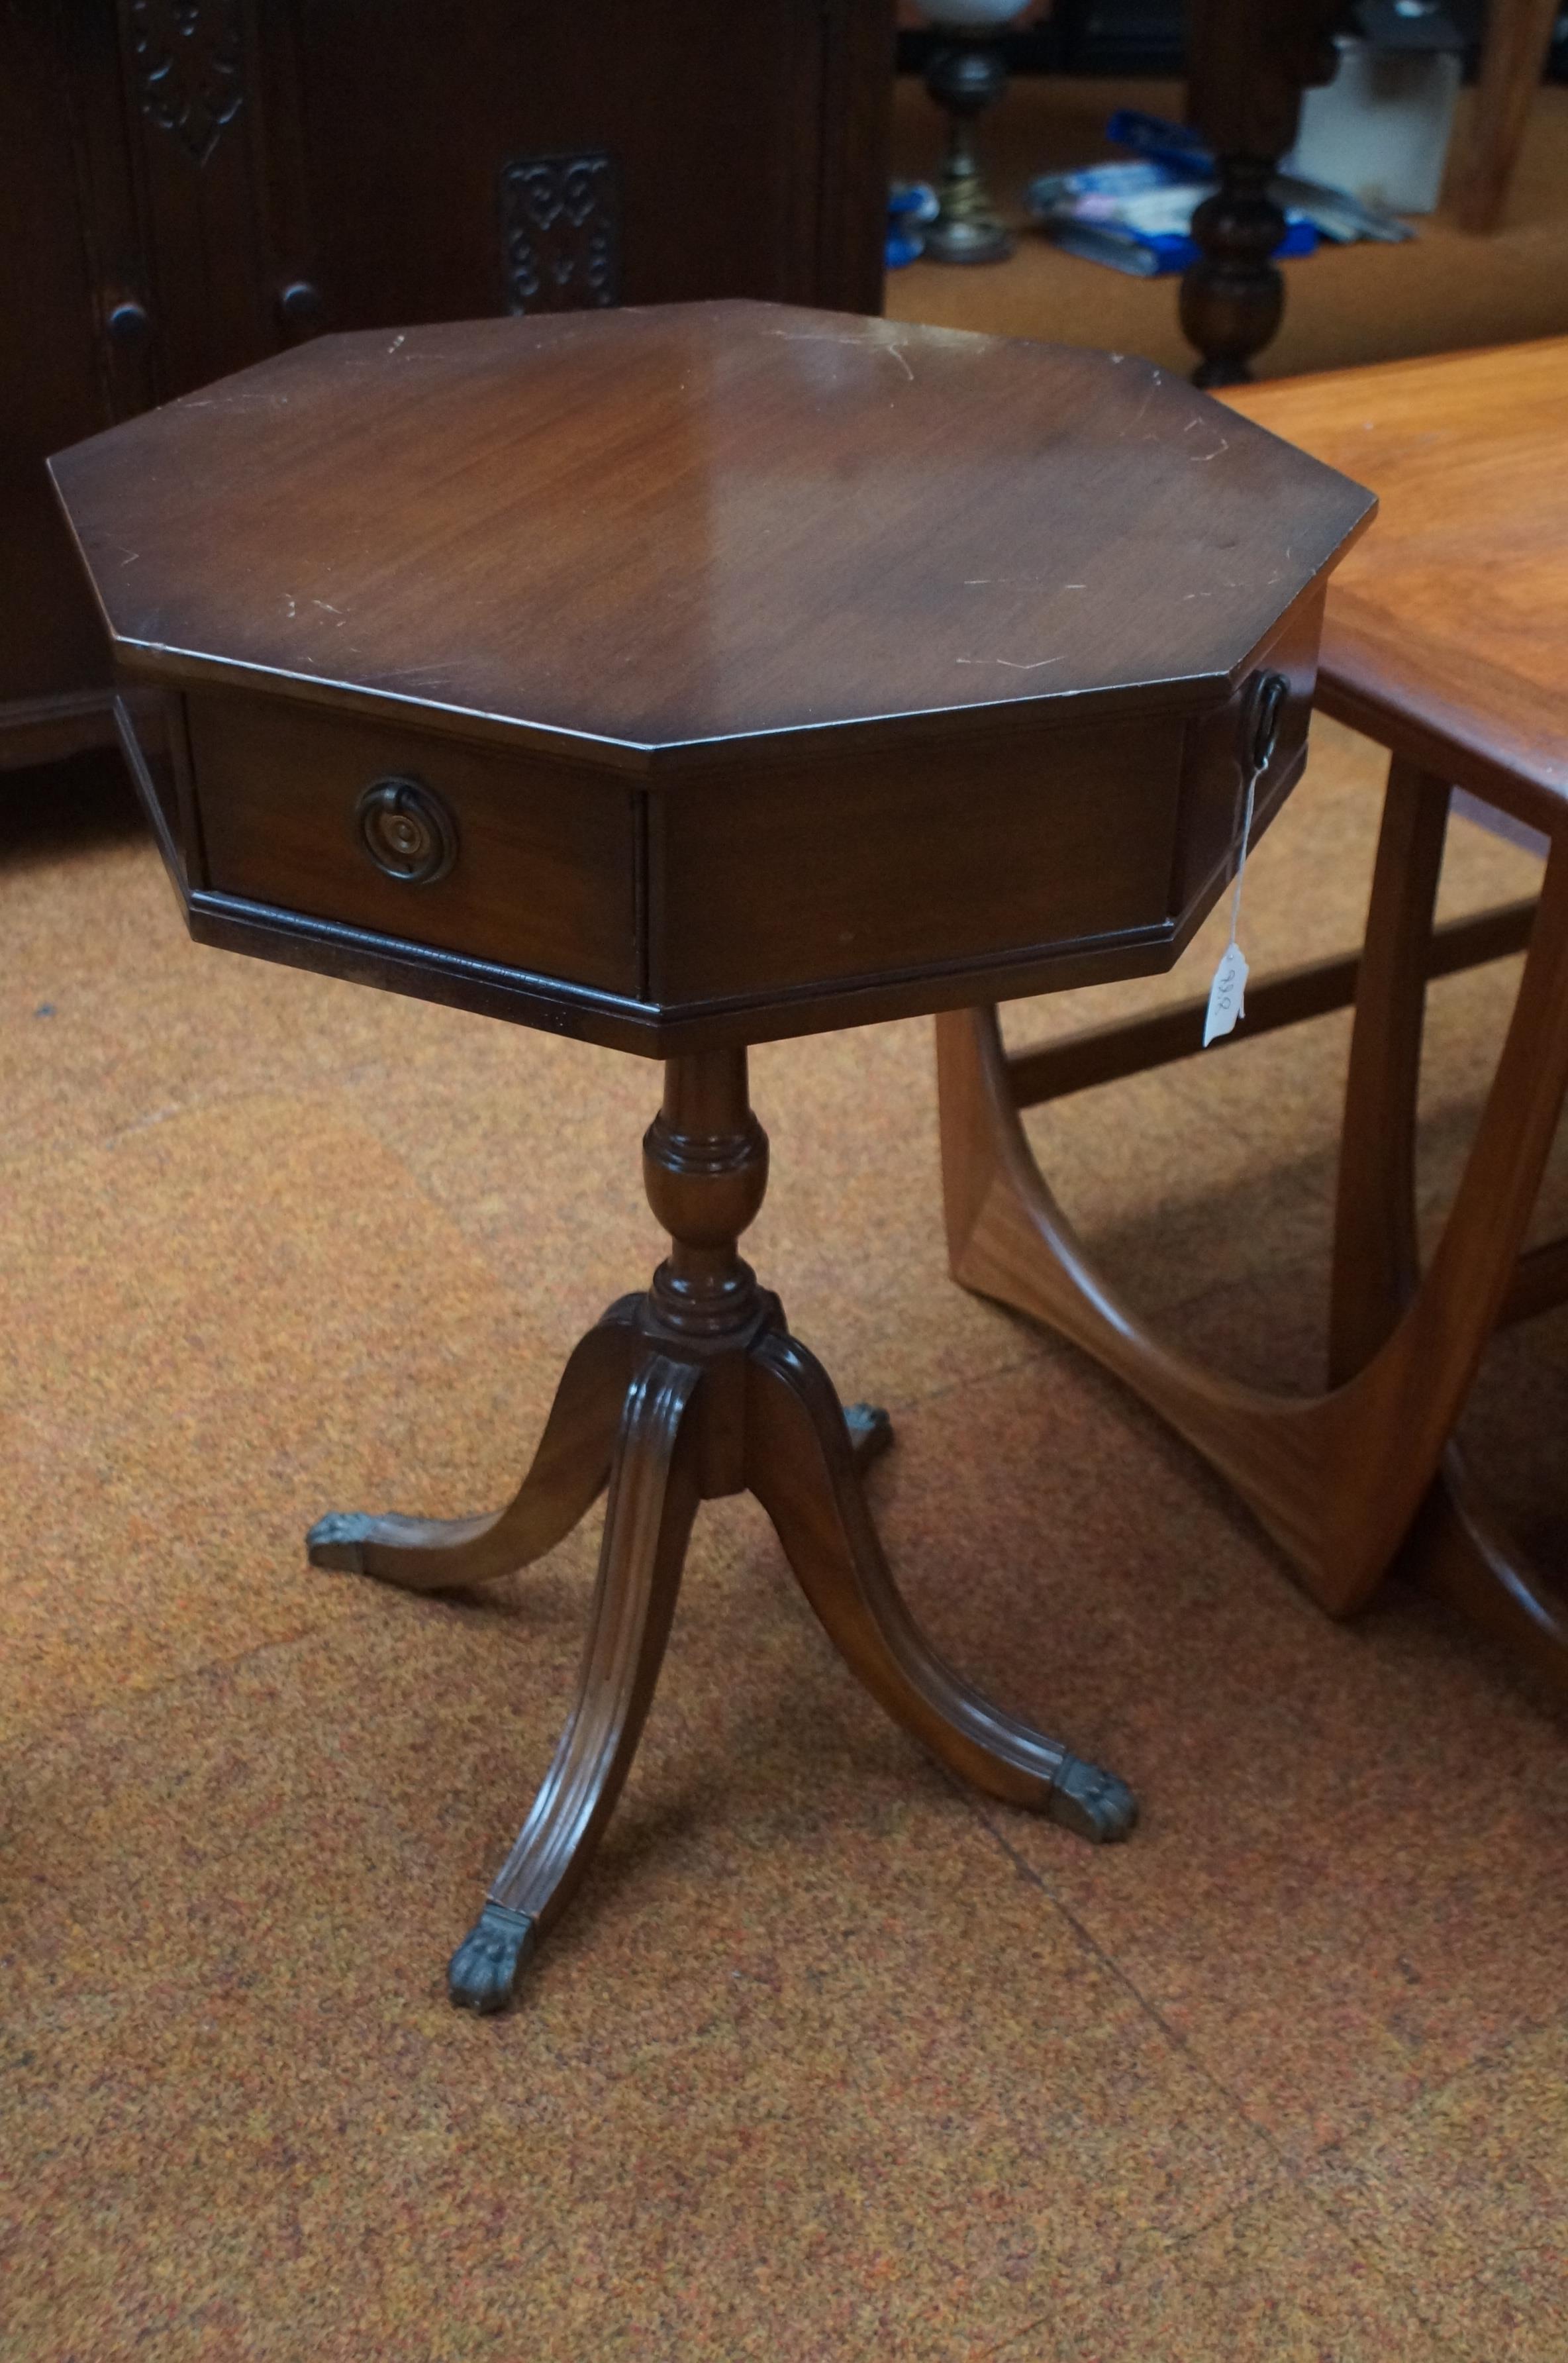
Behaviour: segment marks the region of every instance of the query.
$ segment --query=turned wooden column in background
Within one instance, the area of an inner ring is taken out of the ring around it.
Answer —
[[[1302,90],[1331,79],[1336,62],[1331,35],[1346,13],[1343,0],[1188,0],[1188,119],[1212,148],[1220,164],[1220,188],[1197,210],[1192,228],[1202,252],[1181,283],[1180,313],[1184,332],[1202,355],[1193,381],[1208,388],[1250,381],[1249,362],[1275,336],[1284,306],[1284,279],[1270,259],[1285,233],[1285,217],[1268,193],[1271,177],[1296,138]]]

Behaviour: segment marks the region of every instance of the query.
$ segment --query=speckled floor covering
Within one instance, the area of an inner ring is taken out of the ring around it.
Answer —
[[[918,1022],[762,1049],[753,1070],[777,1176],[752,1247],[844,1392],[889,1403],[900,1439],[870,1489],[911,1598],[948,1652],[1013,1703],[1132,1780],[1145,1813],[1132,1843],[1106,1852],[959,1792],[884,1720],[828,1652],[754,1504],[705,1509],[649,1735],[600,1863],[509,2018],[481,2024],[447,2008],[442,1969],[547,1761],[572,1680],[594,1546],[589,1531],[488,1600],[423,1603],[304,1566],[302,1531],[326,1506],[487,1507],[514,1482],[574,1336],[657,1255],[636,1159],[657,1075],[639,1062],[188,945],[148,841],[83,778],[0,785],[0,2350],[10,2363],[497,2357],[503,2363],[823,2358],[1551,2363],[1568,2350],[1568,1734],[1550,1700],[1434,1604],[1396,1590],[1353,1628],[1324,1622],[1205,1468],[1083,1358],[948,1283],[941,1247],[930,1033]],[[1345,1022],[1335,1018],[1063,1104],[1038,1131],[1069,1204],[1145,1304],[1238,1370],[1312,1378]],[[1320,725],[1308,780],[1250,869],[1242,931],[1255,967],[1353,940],[1364,898],[1381,762],[1364,743]],[[1472,1425],[1520,1518],[1562,1530],[1568,1328],[1554,1315],[1496,1354]],[[1507,1013],[1515,963],[1433,988],[1422,1192],[1439,1207]],[[1451,906],[1529,890],[1529,857],[1455,823]],[[1171,980],[1015,1013],[1018,1034],[1200,987],[1211,939]]]

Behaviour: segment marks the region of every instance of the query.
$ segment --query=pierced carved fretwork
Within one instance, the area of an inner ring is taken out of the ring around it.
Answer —
[[[512,313],[610,307],[619,302],[621,268],[621,188],[617,162],[605,151],[517,158],[503,165],[499,182],[505,302]]]
[[[226,128],[238,115],[245,98],[243,30],[239,0],[130,0],[129,14],[137,86],[142,111],[148,119],[171,134],[197,166],[206,163]]]

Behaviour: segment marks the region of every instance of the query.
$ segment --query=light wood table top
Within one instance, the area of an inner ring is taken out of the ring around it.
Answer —
[[[1224,398],[1250,418],[1369,485],[1380,497],[1378,524],[1348,556],[1330,588],[1318,701],[1329,711],[1438,771],[1549,830],[1563,825],[1568,770],[1568,337],[1512,347],[1314,376],[1241,390]]]

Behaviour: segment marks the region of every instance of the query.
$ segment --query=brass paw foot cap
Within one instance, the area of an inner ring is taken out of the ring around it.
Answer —
[[[512,2000],[521,1969],[535,1947],[535,1925],[531,1916],[492,1902],[487,1903],[476,1925],[453,1954],[448,1968],[448,1994],[454,2007],[487,2014],[503,2010]]]
[[[317,1521],[305,1537],[309,1564],[327,1570],[363,1573],[363,1547],[373,1521],[364,1514],[329,1513]]]
[[[894,1441],[894,1432],[890,1416],[885,1408],[862,1402],[845,1406],[845,1421],[857,1462],[863,1467],[889,1448]]]
[[[1117,1775],[1092,1764],[1068,1757],[1056,1778],[1048,1810],[1050,1818],[1095,1843],[1111,1843],[1125,1839],[1137,1821],[1138,1808],[1132,1791]]]

